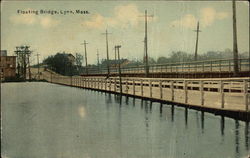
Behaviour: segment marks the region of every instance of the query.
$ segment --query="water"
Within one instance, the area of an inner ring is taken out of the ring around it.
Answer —
[[[250,154],[250,129],[248,123],[221,116],[215,116],[211,114],[169,105],[137,99],[125,97],[121,98],[112,94],[57,85],[46,83],[3,83],[2,88],[2,152],[3,158],[243,158]]]

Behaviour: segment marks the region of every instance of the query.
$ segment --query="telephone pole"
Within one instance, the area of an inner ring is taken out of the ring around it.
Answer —
[[[99,52],[97,48],[97,55],[96,53],[97,57],[97,61],[98,71],[100,70],[99,63],[100,65],[99,60]]]
[[[39,62],[39,58],[40,54],[38,53],[35,55],[37,56],[37,60],[38,72],[38,79],[40,79],[40,69],[39,71],[40,67]]]
[[[199,20],[197,23],[197,29],[193,31],[196,32],[196,42],[195,51],[195,55],[194,60],[197,61],[198,55],[197,51],[198,53],[198,42],[199,36],[199,32],[201,32],[201,30],[199,28]]]
[[[121,72],[121,68],[120,63],[121,65],[120,58],[119,48],[121,48],[121,45],[116,45],[115,47],[115,51],[117,49],[118,62],[120,62],[118,64],[119,76],[120,90],[120,94],[122,94],[122,85]]]
[[[85,39],[83,44],[82,42],[82,45],[84,45],[85,53],[85,57],[86,69],[86,73],[88,76],[88,67],[87,58],[87,54],[86,45],[89,43],[86,43]]]
[[[237,76],[239,73],[238,56],[238,52],[237,39],[237,30],[236,15],[236,7],[235,0],[232,0],[232,4],[233,16],[233,48],[234,64],[234,76]]]
[[[145,33],[144,44],[145,58],[144,56],[145,60],[145,76],[148,77],[149,75],[149,70],[148,55],[148,40],[147,29],[147,25],[148,17],[153,17],[153,15],[147,15],[147,10],[145,10],[145,16],[144,14],[145,22]]]
[[[101,33],[106,35],[106,43],[107,57],[107,72],[108,70],[107,75],[109,78],[110,73],[109,60],[109,56],[108,43],[108,34],[112,34],[110,33],[108,33],[107,28],[105,33]]]

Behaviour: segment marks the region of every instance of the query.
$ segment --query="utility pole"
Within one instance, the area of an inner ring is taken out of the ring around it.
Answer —
[[[37,60],[38,72],[38,78],[40,81],[40,71],[39,58],[40,54],[38,53],[35,55],[37,56]]]
[[[28,54],[27,57],[28,65],[29,77],[29,81],[31,81],[31,75],[30,62],[30,54]]]
[[[107,28],[105,33],[101,33],[106,35],[106,43],[107,57],[107,69],[108,73],[107,71],[107,77],[109,77],[110,73],[109,60],[109,56],[108,43],[108,34],[112,34],[110,33],[108,33]]]
[[[29,46],[25,46],[25,53],[27,56],[28,67],[29,75],[29,81],[31,81],[31,74],[30,61],[31,51],[29,50]]]
[[[236,15],[236,7],[235,0],[232,0],[233,17],[233,48],[234,64],[234,76],[238,76],[239,72],[238,57],[238,53],[237,38],[237,30]]]
[[[87,54],[86,45],[89,43],[86,43],[85,39],[83,44],[82,42],[83,46],[84,44],[85,53],[85,57],[86,69],[86,73],[88,76],[88,69],[87,58]]]
[[[99,59],[99,53],[97,48],[97,60],[98,72],[100,69],[99,64],[100,66]]]
[[[199,28],[199,20],[197,23],[197,29],[193,31],[196,32],[196,42],[195,51],[195,55],[194,60],[197,61],[198,55],[197,51],[198,53],[198,44],[199,32],[201,32],[201,30]]]
[[[28,64],[29,78],[30,79],[31,79],[31,75],[30,66],[29,58],[31,54],[31,51],[29,50],[29,46],[21,45],[23,46],[16,47],[16,51],[15,52],[17,56],[18,68],[18,75],[20,75],[25,81],[26,77],[26,72],[27,66]]]
[[[145,10],[145,17],[144,15],[145,19],[145,35],[144,42],[145,56],[145,76],[148,77],[149,75],[149,70],[148,55],[148,42],[147,27],[147,21],[148,17],[153,17],[153,15],[147,15],[147,10]]]
[[[120,94],[122,94],[122,85],[121,72],[120,59],[119,47],[120,49],[121,47],[121,45],[117,45],[116,47],[115,45],[115,49],[117,49],[117,53],[119,64],[118,62],[119,75],[120,89]]]
[[[117,57],[116,48],[115,51],[115,67],[117,67]]]

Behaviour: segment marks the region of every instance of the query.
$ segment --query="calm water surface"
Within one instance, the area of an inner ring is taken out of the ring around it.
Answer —
[[[211,114],[169,105],[137,99],[124,97],[121,98],[115,95],[111,94],[69,87],[46,83],[4,83],[2,86],[2,141],[1,143],[3,158],[243,158],[250,154],[250,129],[248,123],[221,116],[215,116]]]

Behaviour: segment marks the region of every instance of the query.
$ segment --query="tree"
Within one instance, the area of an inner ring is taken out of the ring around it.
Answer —
[[[158,64],[162,64],[170,62],[170,60],[166,57],[164,57],[162,56],[158,58],[157,61]]]
[[[81,53],[76,53],[76,57],[75,61],[76,61],[77,70],[80,72],[82,67],[83,59],[83,55],[79,54]]]
[[[43,61],[43,63],[47,65],[50,69],[60,74],[65,75],[72,75],[77,73],[76,66],[75,66],[73,61],[72,60],[72,55],[68,53],[62,52],[64,53],[60,53],[60,52],[55,55],[50,56]]]

